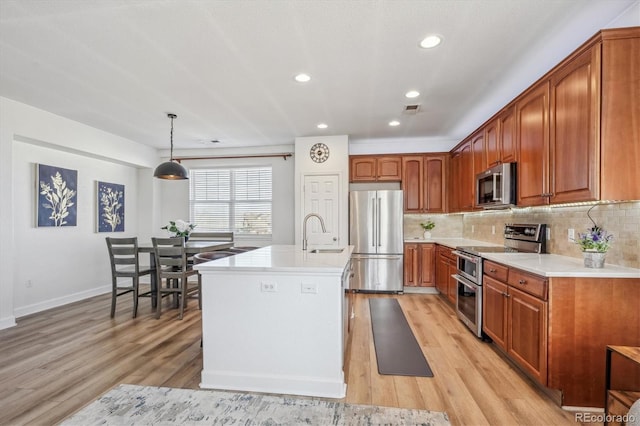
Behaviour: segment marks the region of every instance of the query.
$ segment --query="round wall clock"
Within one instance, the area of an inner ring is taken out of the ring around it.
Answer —
[[[322,163],[326,161],[329,157],[329,149],[327,145],[323,143],[315,143],[311,148],[310,152],[310,156],[313,161],[317,163]]]

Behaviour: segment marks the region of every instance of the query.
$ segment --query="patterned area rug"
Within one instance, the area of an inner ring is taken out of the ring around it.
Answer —
[[[63,422],[62,425],[170,425],[174,424],[195,425],[380,425],[450,425],[446,413],[429,411],[348,404],[317,399],[217,391],[176,389],[171,388],[128,385],[120,385]]]

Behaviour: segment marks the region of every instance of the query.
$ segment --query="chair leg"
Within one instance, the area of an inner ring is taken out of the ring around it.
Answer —
[[[136,318],[137,314],[138,304],[139,284],[139,280],[138,277],[134,277],[136,278],[133,278],[133,293],[134,301],[133,314],[133,318]]]
[[[187,301],[187,288],[188,286],[187,277],[183,275],[182,279],[180,281],[181,286],[180,301],[179,300],[180,306],[180,310],[179,319],[182,320],[183,318],[184,309],[186,305]]]
[[[159,277],[157,281],[156,297],[157,301],[156,302],[156,319],[160,318],[161,311],[162,297],[162,289],[161,291],[162,285],[162,281]]]
[[[117,282],[113,282],[112,285],[112,293],[111,310],[110,317],[114,319],[115,313],[116,304],[117,292]]]

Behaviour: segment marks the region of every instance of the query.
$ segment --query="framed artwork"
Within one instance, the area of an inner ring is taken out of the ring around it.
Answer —
[[[77,226],[77,170],[73,170],[41,164],[36,164],[37,205],[36,212],[36,221],[37,227],[52,227]]]
[[[124,185],[120,184],[96,181],[97,219],[97,232],[124,232],[125,217],[124,216],[125,210],[124,206],[125,198],[125,189]]]

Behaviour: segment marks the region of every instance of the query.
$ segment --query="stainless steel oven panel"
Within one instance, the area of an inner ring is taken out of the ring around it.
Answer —
[[[474,255],[457,250],[453,251],[453,253],[458,258],[457,263],[457,273],[476,284],[481,284],[482,274],[482,258]]]
[[[456,313],[459,319],[478,337],[482,338],[482,287],[466,279],[458,274],[452,275],[452,276],[458,283],[456,291]],[[472,308],[474,312],[467,312],[470,306],[463,306],[464,301],[461,298],[461,294],[469,290],[475,294],[475,306]]]

